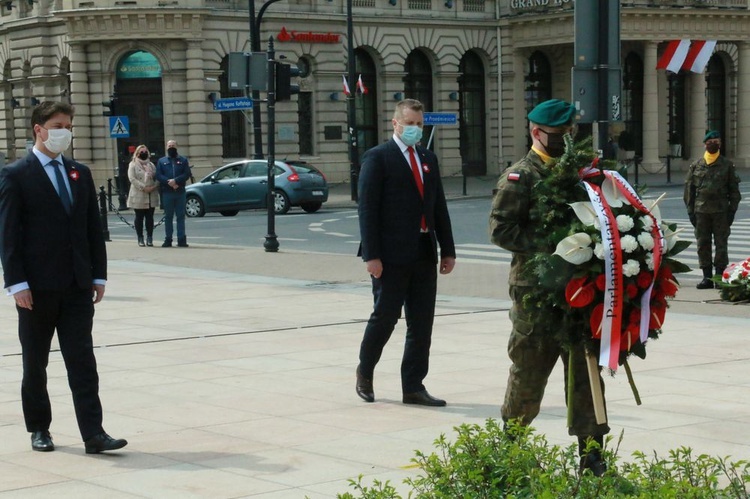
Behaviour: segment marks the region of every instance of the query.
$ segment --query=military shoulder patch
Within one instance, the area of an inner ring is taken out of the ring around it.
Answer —
[[[519,181],[520,179],[520,173],[514,172],[508,174],[507,179],[510,181]]]

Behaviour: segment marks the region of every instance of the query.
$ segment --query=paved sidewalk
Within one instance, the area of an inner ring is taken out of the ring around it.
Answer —
[[[19,390],[21,370],[15,311],[9,298],[0,303],[4,331],[0,343],[0,498],[34,498],[330,498],[349,489],[347,481],[363,473],[365,483],[387,479],[406,492],[401,480],[418,472],[410,464],[415,448],[429,453],[435,438],[462,423],[480,423],[499,414],[509,364],[505,348],[510,329],[505,268],[459,263],[452,275],[440,278],[430,375],[425,382],[432,393],[448,400],[447,408],[426,408],[402,405],[398,374],[405,326],[401,320],[375,373],[376,403],[364,404],[353,391],[359,341],[373,301],[361,261],[352,256],[301,253],[194,244],[188,249],[138,248],[133,240],[109,242],[110,276],[104,301],[96,308],[95,333],[107,432],[131,442],[122,452],[86,456],[76,426],[60,353],[51,354],[48,384],[53,401],[55,453],[32,453],[23,423]],[[716,295],[685,286],[668,314],[663,337],[650,343],[647,361],[633,360],[632,368],[644,405],[636,406],[623,371],[605,382],[613,436],[625,432],[620,454],[626,457],[636,450],[665,452],[680,446],[690,446],[697,452],[750,460],[750,351],[746,348],[750,306],[706,302]],[[536,426],[553,443],[568,445],[574,440],[566,434],[562,368],[556,367]],[[469,186],[482,196],[495,182],[474,177]]]

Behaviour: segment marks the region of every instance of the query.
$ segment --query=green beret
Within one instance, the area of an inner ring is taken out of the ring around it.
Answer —
[[[711,130],[706,133],[706,134],[703,141],[705,142],[711,139],[720,139],[721,135],[719,131],[715,130]]]
[[[528,115],[529,121],[539,125],[554,127],[568,126],[572,123],[576,113],[575,106],[565,101],[557,99],[551,99],[538,104]]]

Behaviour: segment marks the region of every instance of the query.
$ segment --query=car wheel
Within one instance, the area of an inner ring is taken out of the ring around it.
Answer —
[[[185,212],[188,217],[203,217],[205,213],[205,207],[203,202],[198,196],[192,195],[187,197],[186,201]]]
[[[288,197],[283,191],[279,190],[274,190],[274,210],[275,214],[285,214],[289,211],[290,207],[290,202]]]
[[[315,213],[321,208],[322,204],[321,202],[312,202],[310,203],[304,203],[300,205],[303,210],[308,213]]]
[[[238,214],[239,210],[224,210],[219,213],[223,216],[228,217],[235,216]]]

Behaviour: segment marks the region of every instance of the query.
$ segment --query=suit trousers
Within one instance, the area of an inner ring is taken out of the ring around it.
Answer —
[[[57,330],[59,345],[66,368],[79,428],[83,441],[102,432],[102,408],[99,396],[99,381],[93,347],[92,331],[94,310],[91,289],[72,288],[65,291],[33,291],[33,310],[17,307],[19,318],[19,337],[22,348],[23,371],[22,388],[22,403],[26,427],[29,432],[48,430],[52,421],[51,405],[47,387],[47,368],[53,333]]]
[[[379,279],[372,278],[374,309],[366,326],[359,356],[359,372],[372,380],[375,367],[400,317],[403,306],[407,326],[404,350],[401,366],[402,393],[413,393],[426,389],[422,383],[428,372],[429,366],[429,354],[434,317],[437,282],[437,270],[429,234],[423,234],[420,238],[419,259],[412,264],[398,265],[383,263],[383,272]]]
[[[170,189],[170,191],[162,191],[162,203],[164,208],[165,224],[165,239],[169,240],[173,240],[173,219],[176,218],[176,228],[178,241],[186,239],[185,228],[185,216],[186,194],[184,189],[175,191]]]

